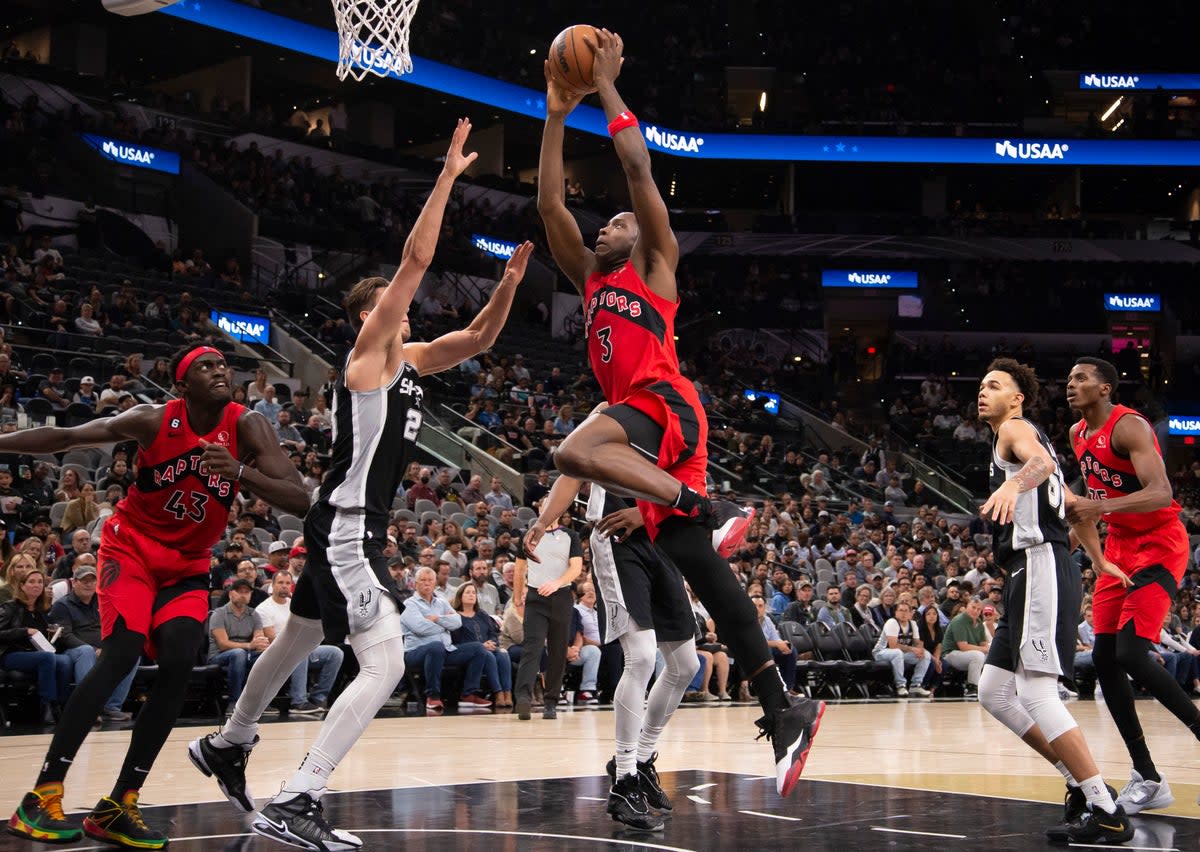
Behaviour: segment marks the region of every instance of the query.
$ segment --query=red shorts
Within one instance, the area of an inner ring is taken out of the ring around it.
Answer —
[[[708,422],[697,393],[691,382],[681,376],[660,381],[639,390],[605,410],[605,414],[617,420],[625,430],[631,446],[687,486],[702,495],[706,495]],[[668,518],[682,513],[668,506],[638,500],[649,538],[655,539],[660,525]]]
[[[1159,640],[1164,618],[1171,605],[1188,562],[1189,540],[1184,526],[1177,520],[1154,530],[1134,536],[1124,536],[1110,532],[1105,545],[1105,557],[1133,579],[1133,585],[1126,590],[1117,579],[1103,573],[1097,578],[1092,600],[1094,629],[1097,634],[1117,634],[1132,618],[1136,635],[1154,642]]]
[[[97,592],[100,612],[102,637],[107,638],[115,627],[118,617],[123,618],[127,628],[145,636],[147,654],[155,656],[151,641],[153,630],[170,619],[184,617],[203,623],[208,615],[210,558],[206,557],[185,556],[176,550],[167,548],[135,529],[133,525],[118,513],[111,516],[104,524],[97,556],[99,571]]]

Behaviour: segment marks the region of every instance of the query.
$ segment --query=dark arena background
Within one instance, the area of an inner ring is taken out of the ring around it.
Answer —
[[[449,601],[481,559],[479,603],[490,602],[501,649],[513,647],[510,564],[558,472],[557,448],[603,397],[589,366],[581,298],[551,257],[537,202],[546,92],[542,64],[555,33],[580,22],[609,28],[625,39],[618,89],[637,118],[680,250],[675,348],[708,416],[708,490],[757,512],[729,566],[747,595],[762,595],[790,690],[829,704],[802,778],[790,798],[776,795],[770,745],[753,741],[760,710],[738,661],[722,654],[692,685],[658,745],[657,770],[675,806],[660,833],[631,832],[606,814],[620,645],[572,655],[555,719],[519,720],[496,682],[482,688],[493,707],[463,701],[463,672],[447,668],[439,706],[427,705],[423,669],[415,665],[329,781],[325,815],[372,849],[637,850],[1022,850],[1050,848],[1043,830],[1063,820],[1063,777],[983,709],[968,674],[939,659],[913,694],[873,652],[892,605],[905,597],[950,619],[977,597],[985,626],[1003,613],[1006,576],[995,562],[995,525],[979,511],[989,494],[992,430],[978,419],[977,391],[992,359],[1008,356],[1035,368],[1041,386],[1023,410],[1046,434],[1069,488],[1083,495],[1066,380],[1081,355],[1116,365],[1114,399],[1142,414],[1154,432],[1190,543],[1153,656],[1197,703],[1200,675],[1200,77],[1194,4],[1173,0],[1123,9],[1078,0],[856,3],[525,2],[361,0],[390,25],[411,13],[409,29],[358,54],[373,67],[339,80],[337,18],[328,0],[8,0],[0,19],[0,436],[43,426],[75,427],[176,395],[168,362],[181,348],[207,343],[225,356],[238,400],[265,414],[310,491],[330,468],[333,387],[356,336],[341,301],[357,280],[391,276],[444,158],[457,117],[470,117],[475,161],[454,186],[433,258],[409,311],[413,340],[427,341],[472,323],[520,242],[535,244],[506,325],[491,349],[426,378],[416,452],[395,496],[384,554],[402,597],[414,596],[416,570],[433,567]],[[63,453],[0,452],[0,597],[10,602],[34,567],[57,602],[95,570],[102,525],[137,477],[135,446],[113,442]],[[187,759],[187,743],[220,727],[240,686],[204,643],[182,713],[140,794],[144,817],[182,850],[274,849]],[[1137,712],[1171,800],[1135,814],[1126,848],[1162,852],[1200,849],[1200,744],[1136,679]],[[308,558],[301,520],[243,492],[212,558],[210,603],[222,607],[235,576],[271,593],[275,574],[302,575]],[[60,666],[57,702],[10,655],[24,640],[0,632],[0,755],[10,809],[33,785],[75,673]],[[307,695],[283,689],[267,715],[246,776],[261,804],[301,762],[327,708],[359,670],[352,648],[333,635],[345,656],[335,677],[313,666]],[[564,144],[565,200],[587,246],[631,198],[594,93],[569,116]],[[1080,549],[1072,555],[1083,591],[1075,675],[1059,689],[1107,781],[1119,792],[1131,781],[1131,760],[1096,680],[1089,623],[1097,570]],[[146,656],[123,695],[108,703],[71,768],[62,805],[75,824],[110,787],[158,671]],[[579,500],[566,521],[585,541],[590,528]],[[50,848],[5,833],[0,850]],[[406,43],[412,72],[387,75]],[[107,849],[87,836],[61,849]]]

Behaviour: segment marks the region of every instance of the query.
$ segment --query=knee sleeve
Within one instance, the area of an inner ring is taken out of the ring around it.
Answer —
[[[620,685],[628,681],[637,688],[638,700],[645,694],[645,690],[655,669],[656,654],[655,633],[651,630],[633,630],[624,634],[619,640],[624,656],[624,669]]]
[[[160,626],[154,633],[154,639],[160,679],[163,675],[176,676],[181,673],[186,677],[195,664],[198,652],[204,637],[204,626],[193,619],[180,617],[169,620]]]
[[[403,638],[399,633],[381,638],[368,636],[374,627],[356,636],[351,636],[351,644],[359,663],[359,672],[331,708],[312,747],[336,766],[349,751],[390,696],[404,675]],[[397,613],[394,620],[400,621]]]
[[[1023,737],[1036,723],[1034,719],[1017,696],[1017,683],[1015,674],[993,665],[985,665],[978,685],[979,701],[986,711],[1019,737]]]
[[[660,645],[665,661],[664,676],[671,676],[678,682],[689,684],[700,669],[700,661],[697,654],[694,639],[690,639],[683,642],[665,642]]]
[[[1077,723],[1066,708],[1058,694],[1058,679],[1056,675],[1039,672],[1027,672],[1020,665],[1015,677],[1018,700],[1038,726],[1048,742],[1052,743],[1064,734],[1077,727]]]

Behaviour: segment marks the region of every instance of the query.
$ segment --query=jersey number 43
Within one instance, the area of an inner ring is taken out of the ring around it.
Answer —
[[[210,495],[197,491],[186,492],[179,490],[172,493],[164,506],[165,511],[172,513],[180,522],[186,518],[201,524],[206,518],[206,505]]]

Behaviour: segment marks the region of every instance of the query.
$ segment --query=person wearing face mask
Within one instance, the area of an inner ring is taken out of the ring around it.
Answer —
[[[407,505],[409,510],[413,510],[417,500],[423,499],[432,501],[436,505],[440,505],[441,501],[438,497],[437,492],[429,485],[432,477],[430,468],[422,468],[418,480],[406,492]]]

